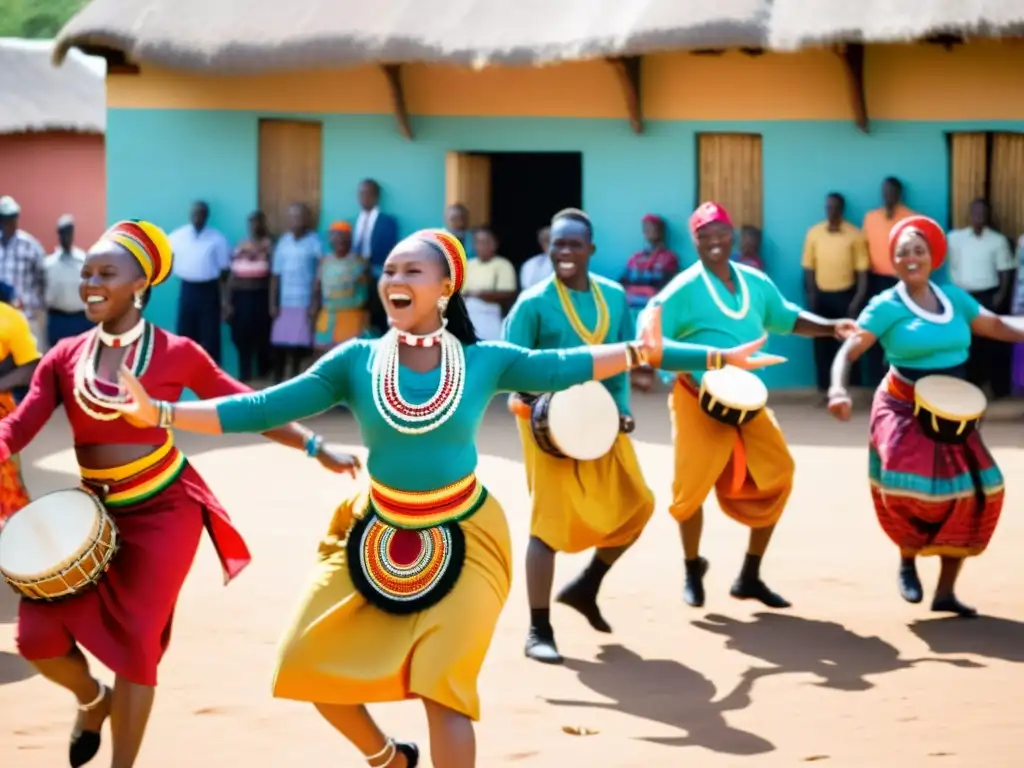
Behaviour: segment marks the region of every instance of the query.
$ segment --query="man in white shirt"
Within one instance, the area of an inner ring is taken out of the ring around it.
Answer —
[[[57,223],[58,246],[45,260],[46,271],[47,341],[51,347],[64,338],[76,336],[90,330],[93,326],[86,317],[84,304],[80,297],[81,272],[86,256],[85,251],[74,245],[75,230],[73,217],[67,214],[60,217]]]
[[[176,332],[199,343],[218,365],[221,361],[221,323],[222,317],[221,296],[226,294],[224,288],[229,272],[232,250],[227,239],[220,231],[208,226],[209,206],[201,200],[193,204],[190,216],[190,223],[175,230],[170,236],[174,254],[173,272],[181,281]]]
[[[546,226],[538,230],[537,234],[540,252],[523,263],[520,269],[520,291],[524,290],[544,280],[553,275],[553,265],[549,254],[550,236],[550,227]]]
[[[13,197],[4,196],[0,198],[0,281],[12,286],[14,293],[13,305],[22,311],[28,320],[41,352],[45,352],[47,319],[45,308],[46,281],[45,252],[38,240],[30,234],[19,228],[20,206]]]
[[[949,233],[948,240],[948,259],[950,279],[954,284],[971,294],[985,308],[997,314],[1006,314],[1017,267],[1015,256],[1005,235],[989,227],[990,211],[986,200],[978,198],[971,205],[969,213],[969,226]],[[976,336],[973,341],[967,367],[967,378],[978,386],[990,385],[994,399],[1010,395],[1011,346]]]
[[[387,318],[376,287],[382,272],[384,262],[398,241],[398,226],[395,217],[381,211],[379,206],[381,191],[380,185],[373,179],[368,178],[359,183],[357,198],[360,209],[353,234],[352,252],[362,257],[369,263],[373,284],[369,297],[370,326],[378,333],[383,334],[387,329]]]

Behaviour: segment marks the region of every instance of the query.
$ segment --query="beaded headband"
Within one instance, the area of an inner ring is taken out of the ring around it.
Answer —
[[[429,244],[441,252],[447,262],[452,280],[454,293],[458,293],[463,288],[467,267],[467,258],[465,250],[460,240],[452,233],[443,229],[424,229],[411,236]]]
[[[149,222],[138,220],[123,220],[110,227],[99,240],[113,243],[128,251],[137,261],[141,267],[150,286],[159,285],[169,276],[173,261],[173,250],[168,237],[161,228]]]

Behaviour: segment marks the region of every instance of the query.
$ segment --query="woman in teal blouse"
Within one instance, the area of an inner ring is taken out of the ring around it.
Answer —
[[[665,342],[652,330],[639,342],[537,352],[500,342],[478,343],[460,293],[467,259],[460,243],[448,231],[424,230],[399,243],[386,261],[378,289],[392,328],[380,340],[352,340],[335,349],[298,378],[256,394],[181,405],[151,401],[135,379],[125,374],[135,419],[208,434],[258,431],[345,404],[354,412],[368,456],[369,483],[337,508],[320,549],[316,577],[283,644],[274,685],[274,696],[314,703],[320,713],[362,752],[370,766],[415,766],[418,747],[384,736],[363,704],[421,697],[427,711],[434,764],[459,767],[475,765],[474,721],[480,717],[476,680],[511,583],[511,550],[506,520],[499,505],[476,479],[476,434],[492,396],[501,391],[555,391],[593,379],[607,379],[645,361],[677,370],[703,370],[719,350],[709,347]],[[769,355],[752,358],[762,341],[723,352],[726,363],[752,368],[781,361]],[[322,446],[312,440],[307,450],[314,456]]]
[[[947,240],[940,225],[925,216],[913,216],[896,223],[890,236],[890,249],[900,283],[874,297],[858,318],[859,334],[844,342],[833,365],[829,409],[840,421],[851,418],[851,401],[846,389],[851,365],[878,342],[891,363],[890,371],[875,393],[870,420],[869,475],[874,506],[882,529],[900,550],[899,589],[904,600],[918,604],[924,597],[916,566],[916,556],[939,555],[942,564],[931,610],[966,616],[976,615],[975,609],[960,602],[954,592],[964,557],[979,555],[986,548],[998,522],[1004,499],[1003,477],[977,431],[961,444],[939,443],[926,434],[916,418],[914,383],[933,374],[965,378],[968,354],[973,334],[1012,343],[1024,340],[1024,334],[981,307],[973,297],[954,285],[937,286],[929,276],[943,264]]]

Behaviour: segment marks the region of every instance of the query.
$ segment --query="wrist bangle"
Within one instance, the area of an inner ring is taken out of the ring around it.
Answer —
[[[156,401],[157,413],[157,425],[159,428],[168,429],[173,426],[173,417],[174,411],[173,404],[167,401]]]
[[[316,458],[322,448],[323,440],[322,436],[313,433],[306,441],[305,446],[306,455],[311,458]]]

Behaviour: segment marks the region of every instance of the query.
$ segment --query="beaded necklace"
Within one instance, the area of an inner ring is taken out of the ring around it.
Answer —
[[[703,264],[700,265],[700,273],[707,290],[719,310],[726,316],[736,320],[741,320],[745,318],[750,308],[750,297],[748,287],[743,275],[742,270],[734,269],[737,285],[741,299],[741,307],[737,310],[733,310],[722,301]]]
[[[408,335],[391,328],[378,342],[372,369],[372,387],[375,406],[386,423],[400,433],[410,435],[423,434],[438,428],[454,415],[464,394],[466,365],[463,345],[455,336],[445,329],[440,333],[438,343],[441,348],[440,376],[437,390],[426,402],[416,405],[409,403],[401,394],[399,379],[399,350]]]
[[[607,304],[597,283],[590,277],[589,286],[595,301],[597,317],[593,332],[588,330],[577,313],[567,289],[557,277],[554,282],[563,311],[575,333],[588,345],[598,345],[604,342],[610,326],[610,315]]]
[[[73,393],[78,406],[90,417],[102,421],[112,421],[121,416],[121,412],[113,407],[128,402],[128,394],[118,385],[98,379],[97,372],[102,347],[127,348],[124,363],[137,378],[141,378],[152,360],[154,344],[153,326],[142,319],[137,325],[125,333],[120,335],[110,334],[97,327],[90,335],[76,362],[74,372]]]

